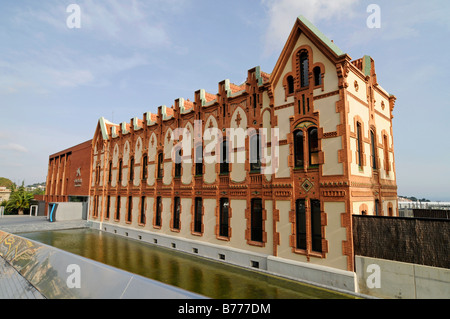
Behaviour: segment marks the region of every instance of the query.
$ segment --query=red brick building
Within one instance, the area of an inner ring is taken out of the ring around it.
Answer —
[[[90,169],[92,141],[90,140],[49,156],[49,160],[47,180],[46,194],[44,198],[46,203],[46,211],[49,203],[54,202],[82,201],[83,202],[87,201],[89,195],[90,175]]]

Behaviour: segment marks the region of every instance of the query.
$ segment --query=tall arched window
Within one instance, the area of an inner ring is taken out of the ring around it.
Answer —
[[[261,146],[260,135],[258,134],[253,134],[250,138],[250,170],[253,172],[260,172],[261,168]]]
[[[305,87],[309,86],[309,65],[308,52],[303,50],[303,51],[300,52],[300,77],[301,87]]]
[[[179,148],[175,150],[175,169],[174,176],[178,178],[179,177],[181,177],[181,167],[182,163],[181,152],[181,148]]]
[[[318,133],[318,129],[315,127],[313,127],[308,129],[308,135],[309,155],[309,164],[310,166],[319,164],[319,152]]]
[[[314,80],[314,84],[315,86],[319,86],[323,84],[322,83],[321,70],[319,66],[315,67],[314,66],[313,72]]]
[[[288,94],[293,94],[294,92],[294,80],[293,76],[288,76],[287,79],[288,90]]]
[[[384,135],[383,138],[384,157],[385,165],[385,169],[387,173],[390,171],[389,162],[389,152],[388,139],[387,135]]]
[[[112,171],[113,163],[111,160],[109,163],[108,181],[110,184],[112,180]]]
[[[224,140],[221,144],[220,164],[220,172],[221,174],[225,174],[229,173],[229,153],[228,155],[229,150],[228,141],[226,140]]]
[[[162,152],[158,154],[158,159],[157,176],[158,178],[162,178],[163,176],[163,154]]]
[[[304,158],[303,137],[303,132],[302,130],[298,130],[294,132],[294,163],[295,167],[303,167],[304,165]]]
[[[375,134],[373,130],[370,131],[371,139],[371,161],[372,167],[375,171],[377,169],[376,152],[376,141]]]
[[[363,163],[362,148],[362,132],[361,123],[357,122],[357,147],[358,161],[358,165],[361,169],[363,167]]]
[[[142,180],[147,180],[148,172],[148,156],[146,155],[144,155],[142,159]]]
[[[122,177],[123,165],[123,161],[121,160],[120,159],[119,164],[118,180],[120,182],[122,182]]]
[[[196,147],[195,152],[195,160],[194,158],[195,164],[195,175],[203,175],[203,145],[200,145]]]
[[[134,178],[134,164],[135,162],[133,157],[130,162],[130,169],[129,178],[130,182],[133,182]]]

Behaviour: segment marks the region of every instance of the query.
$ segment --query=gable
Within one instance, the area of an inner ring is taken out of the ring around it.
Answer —
[[[329,39],[309,21],[304,16],[299,16],[296,21],[287,41],[283,49],[271,75],[270,80],[273,86],[276,86],[282,78],[283,73],[292,65],[292,57],[301,45],[307,45],[314,51],[320,54],[324,59],[332,62],[335,64],[344,60],[350,60],[350,57],[339,48],[334,42]]]

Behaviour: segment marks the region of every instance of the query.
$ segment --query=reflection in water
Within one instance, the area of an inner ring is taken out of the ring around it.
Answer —
[[[229,265],[212,261],[133,240],[91,229],[56,231],[22,234],[21,236],[47,244],[100,262],[115,267],[209,297],[220,299],[257,299],[344,298],[352,297],[346,295],[314,287]]]

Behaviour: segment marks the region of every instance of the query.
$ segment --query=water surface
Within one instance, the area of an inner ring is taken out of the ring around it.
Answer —
[[[91,229],[38,232],[23,234],[21,236],[100,262],[118,268],[215,299],[317,299],[352,298],[352,296],[339,293],[281,278],[214,261],[131,239]]]

